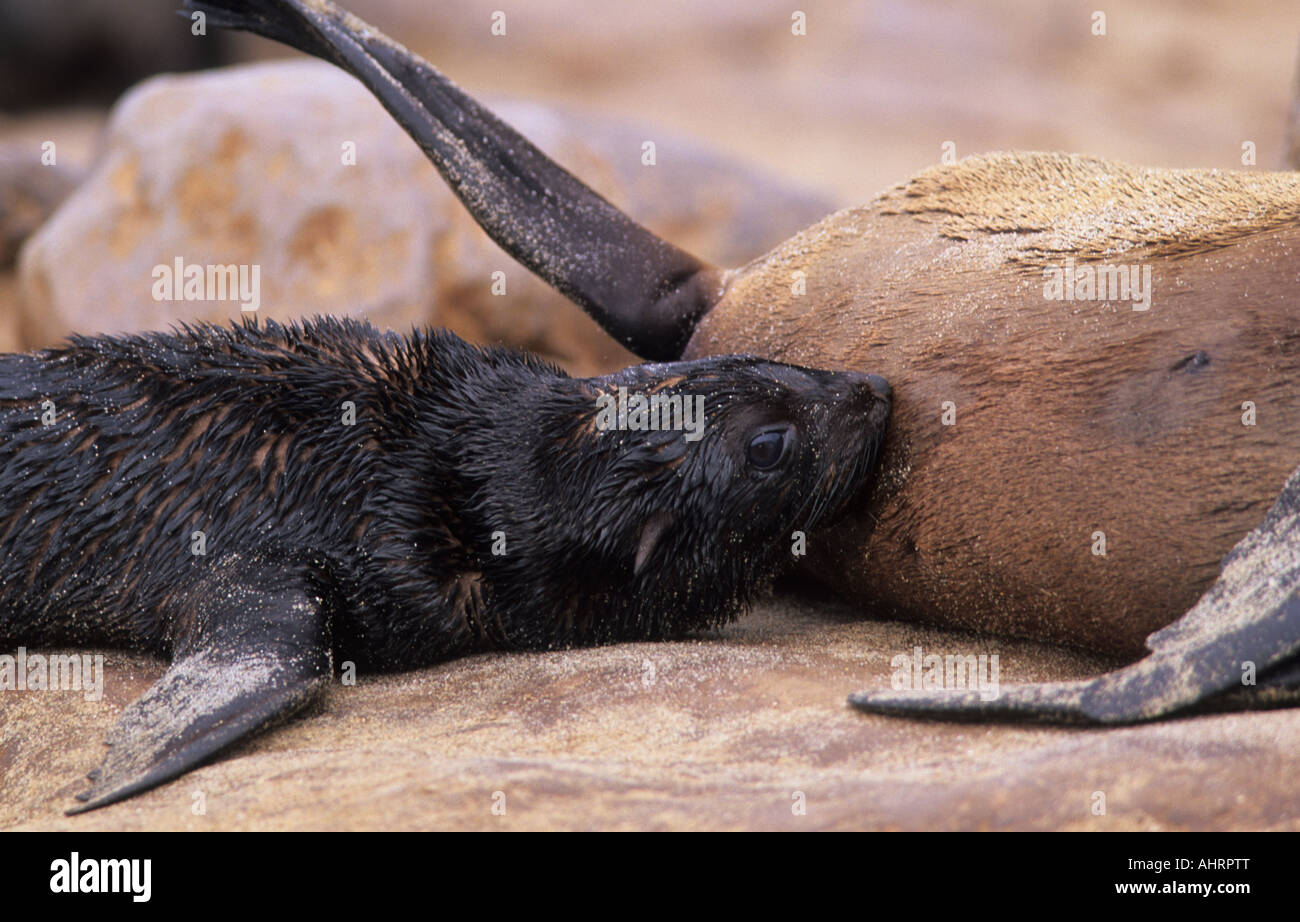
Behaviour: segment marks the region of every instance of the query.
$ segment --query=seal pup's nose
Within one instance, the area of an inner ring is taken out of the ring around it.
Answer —
[[[892,397],[892,389],[889,383],[881,376],[874,374],[867,374],[865,377],[866,382],[876,397],[883,400],[890,400]]]
[[[823,380],[827,382],[836,400],[848,399],[858,404],[866,405],[877,401],[891,403],[892,388],[884,378],[878,375],[855,371],[837,371],[835,372],[822,372]]]

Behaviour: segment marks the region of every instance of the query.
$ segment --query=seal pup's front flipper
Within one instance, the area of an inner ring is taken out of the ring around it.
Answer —
[[[332,670],[329,630],[319,602],[300,575],[274,565],[231,554],[180,600],[175,660],[163,677],[125,710],[106,741],[111,747],[99,769],[91,773],[92,787],[76,797],[84,803],[67,811],[70,815],[108,805],[173,779],[199,765],[221,749],[275,720],[297,711],[330,682]]]
[[[679,358],[698,321],[721,296],[721,275],[716,269],[653,234],[601,197],[452,83],[428,63],[356,17],[323,0],[186,0],[186,10],[206,14],[209,25],[251,31],[334,63],[362,81],[423,150],[477,222],[508,254],[585,310],[611,335],[641,357],[658,361]]]
[[[1300,702],[1300,471],[1294,471],[1261,525],[1240,541],[1225,558],[1217,581],[1182,618],[1147,638],[1150,656],[1134,664],[1087,681],[1016,686],[1006,689],[958,692],[908,691],[862,692],[849,697],[850,703],[861,710],[898,715],[977,719],[1016,716],[1052,720],[1078,720],[1100,723],[1135,723],[1186,711],[1251,709]]]

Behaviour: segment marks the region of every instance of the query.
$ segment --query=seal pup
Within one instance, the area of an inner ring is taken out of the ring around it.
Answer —
[[[888,386],[877,376],[816,371],[740,356],[631,367],[603,378],[576,379],[529,355],[501,348],[479,349],[448,333],[381,334],[365,323],[321,318],[298,325],[195,326],[171,334],[74,336],[63,349],[0,356],[0,645],[119,645],[172,658],[165,676],[123,712],[79,811],[104,806],[176,777],[257,728],[298,710],[330,681],[335,663],[351,661],[361,670],[411,669],[477,651],[531,649],[674,637],[731,620],[792,555],[792,537],[836,517],[868,483],[891,407]]]
[[[1300,240],[1300,173],[1148,169],[1068,154],[994,153],[927,170],[863,207],[837,212],[741,269],[722,271],[662,241],[605,202],[418,57],[325,0],[189,0],[212,24],[251,30],[333,62],[361,79],[424,150],[486,232],[517,259],[581,305],[615,337],[642,356],[663,360],[742,351],[813,367],[870,369],[889,379],[897,397],[876,489],[836,529],[837,541],[808,556],[813,574],[875,615],[1006,633],[1136,656],[1146,636],[1184,613],[1216,578],[1223,555],[1259,522],[1300,452],[1300,285],[1294,267]]]

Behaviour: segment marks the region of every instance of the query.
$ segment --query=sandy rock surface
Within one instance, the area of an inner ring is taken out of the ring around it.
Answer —
[[[1061,649],[859,620],[831,607],[777,599],[715,636],[679,643],[637,644],[551,653],[481,656],[400,675],[362,678],[354,688],[337,685],[310,715],[255,737],[216,762],[137,799],[74,818],[61,815],[102,753],[100,740],[123,708],[163,672],[160,662],[108,652],[104,699],[87,703],[79,692],[0,694],[0,829],[1179,829],[1300,828],[1300,797],[1289,780],[1300,749],[1300,710],[1203,717],[1144,727],[1106,730],[913,722],[860,714],[844,704],[848,692],[890,683],[892,657],[920,645],[926,653],[999,654],[1002,682],[1081,677],[1110,664]],[[492,813],[495,792],[504,794],[505,814]],[[1104,794],[1106,813],[1094,816],[1097,791]],[[791,810],[802,791],[807,814]],[[206,814],[191,812],[201,791]]]
[[[294,60],[149,80],[124,97],[110,120],[105,151],[87,179],[29,241],[19,263],[25,342],[31,347],[55,343],[70,330],[88,333],[166,329],[181,321],[223,321],[242,316],[240,300],[157,300],[155,266],[257,265],[261,277],[258,316],[284,320],[320,313],[365,316],[379,326],[406,331],[412,324],[448,326],[470,339],[521,345],[583,373],[633,362],[576,308],[516,264],[480,231],[413,143],[359,83],[326,63]],[[498,113],[613,201],[678,244],[724,263],[743,263],[831,210],[825,201],[716,156],[697,144],[655,133],[656,164],[641,165],[642,139],[647,130],[622,121],[558,112],[529,103],[495,102]],[[504,272],[505,294],[492,292],[496,271]]]

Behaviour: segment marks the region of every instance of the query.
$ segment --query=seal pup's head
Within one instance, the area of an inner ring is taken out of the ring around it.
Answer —
[[[505,642],[511,645],[543,646],[665,636],[721,624],[735,616],[785,563],[792,563],[818,536],[816,529],[841,514],[869,483],[891,411],[889,386],[877,375],[813,370],[746,356],[722,356],[694,361],[634,366],[608,376],[588,379],[551,378],[514,437],[475,440],[475,453],[505,450],[513,457],[478,461],[479,469],[497,471],[478,490],[473,517],[484,542],[479,562]],[[521,537],[496,556],[488,548],[488,533]]]

